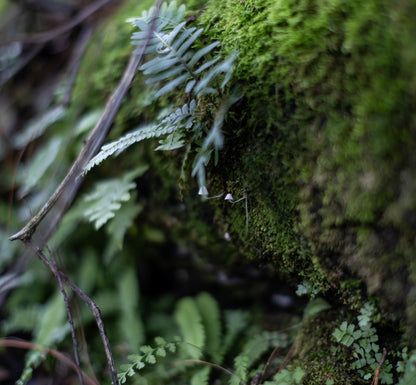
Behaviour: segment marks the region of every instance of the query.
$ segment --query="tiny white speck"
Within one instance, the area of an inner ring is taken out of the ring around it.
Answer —
[[[233,196],[229,193],[228,193],[225,198],[224,200],[231,201],[233,201]]]

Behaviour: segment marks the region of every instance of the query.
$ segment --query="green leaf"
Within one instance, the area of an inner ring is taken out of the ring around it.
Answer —
[[[293,379],[295,383],[296,384],[301,384],[302,382],[303,377],[306,375],[305,371],[300,367],[296,367],[295,372],[294,370],[292,377],[293,375]]]
[[[183,83],[189,78],[189,74],[186,73],[172,80],[158,91],[156,93],[154,98],[158,98],[163,95],[173,90],[181,84]]]
[[[106,231],[110,239],[109,243],[109,247],[112,246],[113,248],[113,253],[122,250],[123,246],[124,238],[127,231],[133,224],[135,219],[139,213],[143,210],[143,206],[134,202],[134,199],[131,199],[123,204],[116,214],[114,218],[108,223],[106,227]],[[108,262],[108,257],[104,259]]]
[[[55,162],[58,155],[62,150],[62,145],[63,141],[62,137],[54,137],[46,144],[39,149],[31,159],[27,166],[19,170],[18,180],[22,182],[22,185],[18,192],[19,197],[23,197],[30,193],[32,189],[38,185],[41,179],[47,171]]]
[[[194,300],[188,296],[179,301],[176,307],[174,315],[176,321],[179,326],[185,343],[184,347],[186,351],[192,359],[199,359],[201,356],[205,341],[205,332],[202,323],[202,319]]]
[[[84,216],[91,222],[93,222],[96,230],[103,226],[109,220],[115,216],[115,212],[121,208],[121,203],[129,200],[131,196],[129,191],[136,187],[135,183],[123,179],[125,178],[116,178],[112,179],[108,179],[97,183],[94,190],[85,196],[85,201],[89,202],[89,208],[84,212]]]
[[[123,337],[127,341],[131,351],[132,351],[142,344],[145,338],[144,326],[138,310],[139,298],[139,286],[135,270],[129,267],[121,276],[118,282],[118,288],[119,298],[123,299],[120,303],[120,317],[119,322]]]
[[[316,316],[318,314],[323,311],[328,309],[331,307],[324,299],[320,298],[315,298],[310,301],[307,305],[304,310],[304,317],[305,319]]]
[[[212,369],[208,366],[205,366],[196,372],[191,378],[190,384],[193,385],[208,385],[209,374],[211,370]]]
[[[39,137],[44,133],[46,129],[56,122],[64,118],[66,114],[66,107],[59,105],[51,108],[47,111],[40,115],[40,117],[36,118],[29,122],[25,129],[14,138],[13,143],[16,149],[21,149],[29,143],[35,139]]]
[[[188,66],[191,68],[202,58],[210,52],[221,43],[218,41],[216,41],[214,42],[203,48],[202,48],[195,53],[190,61],[189,60]]]
[[[202,322],[205,329],[206,337],[206,352],[211,355],[213,362],[219,362],[221,358],[220,350],[221,340],[221,333],[220,312],[219,307],[217,302],[210,294],[206,293],[200,293],[196,298],[196,303],[202,318]]]
[[[166,356],[166,352],[165,348],[161,347],[160,347],[158,348],[157,348],[155,353],[157,356],[164,357]]]
[[[145,359],[146,362],[151,364],[155,364],[156,363],[156,359],[154,355],[152,354],[150,354],[146,356]]]
[[[43,311],[39,314],[39,318],[34,331],[34,343],[38,344],[45,347],[52,348],[59,342],[63,340],[69,332],[70,328],[66,318],[66,312],[63,298],[60,291],[56,291],[50,300],[44,306]],[[20,378],[17,383],[20,384],[24,384],[31,379],[33,373],[33,369],[39,366],[44,360],[47,355],[39,350],[32,350],[26,355],[25,365]]]
[[[159,146],[154,150],[157,151],[170,151],[175,150],[181,148],[185,145],[184,136],[183,132],[177,131],[168,136],[164,139],[159,141]]]

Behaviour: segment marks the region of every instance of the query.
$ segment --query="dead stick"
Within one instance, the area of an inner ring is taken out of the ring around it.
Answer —
[[[77,368],[74,362],[67,357],[65,355],[54,349],[52,349],[39,345],[35,343],[21,340],[9,339],[0,339],[0,346],[7,347],[15,348],[32,349],[38,349],[44,352],[53,356],[70,367],[75,371],[77,371]],[[97,381],[89,377],[86,373],[82,372],[82,374],[86,381],[91,385],[99,385]]]
[[[380,370],[382,366],[385,361],[387,355],[387,351],[385,347],[383,349],[383,354],[376,371],[374,378],[372,382],[372,385],[378,385]]]
[[[56,203],[64,191],[71,191],[73,186],[81,183],[76,179],[81,178],[81,174],[84,168],[92,157],[96,154],[103,143],[108,133],[112,123],[118,111],[130,85],[144,56],[147,44],[150,39],[153,28],[151,28],[146,41],[138,55],[132,54],[130,60],[119,84],[107,103],[104,111],[99,120],[89,135],[84,146],[66,176],[50,198],[44,205],[38,213],[32,217],[28,223],[19,231],[9,238],[11,241],[19,239],[23,241],[27,239],[31,239],[34,232],[41,221]],[[161,4],[163,0],[159,0],[154,18],[155,19]]]
[[[63,284],[56,260],[53,255],[51,251],[47,248],[52,268],[54,269],[54,273],[57,279],[60,290],[64,299],[65,307],[67,312],[68,320],[70,325],[72,341],[73,343],[73,347],[75,363],[77,367],[78,375],[80,381],[80,385],[84,385],[84,381],[82,373],[81,363],[79,353],[78,345],[72,314],[69,303],[68,297]]]
[[[111,374],[113,385],[117,385],[119,384],[117,376],[117,372],[110,345],[102,319],[100,310],[93,300],[92,300],[66,276],[63,272],[56,270],[53,264],[46,256],[40,248],[34,245],[30,238],[24,241],[25,246],[33,252],[49,269],[55,276],[57,280],[60,280],[66,284],[91,310],[95,318],[104,347],[104,348]]]
[[[132,55],[127,67],[119,84],[107,103],[104,111],[99,120],[89,135],[84,146],[66,176],[50,198],[36,215],[18,232],[9,238],[11,241],[18,239],[23,240],[31,238],[38,225],[55,204],[64,191],[68,190],[75,183],[77,178],[81,178],[81,173],[88,162],[97,152],[103,143],[108,133],[110,127],[121,105],[121,103],[134,77],[138,67],[144,55]]]
[[[72,19],[68,22],[60,26],[48,31],[42,32],[37,33],[29,36],[20,36],[3,41],[0,42],[0,45],[8,45],[14,42],[29,43],[45,43],[66,32],[70,30],[79,24],[83,22],[83,21],[108,3],[109,3],[115,0],[97,0],[84,8]]]

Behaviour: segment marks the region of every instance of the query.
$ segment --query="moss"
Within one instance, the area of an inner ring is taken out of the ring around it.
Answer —
[[[373,0],[364,5],[359,1],[224,1],[210,0],[201,22],[209,27],[209,36],[221,40],[224,53],[239,49],[235,75],[246,98],[235,108],[234,120],[226,126],[227,139],[220,176],[214,170],[218,188],[230,186],[249,193],[249,237],[245,235],[244,223],[234,210],[228,209],[224,222],[235,232],[252,255],[270,257],[278,268],[292,274],[300,271],[312,280],[321,281],[328,292],[335,284],[339,298],[352,291],[358,295],[350,304],[360,300],[362,291],[349,286],[351,272],[357,275],[367,284],[368,294],[379,296],[382,307],[396,310],[392,318],[400,319],[406,312],[407,287],[414,287],[414,265],[410,262],[415,250],[414,238],[414,174],[415,116],[411,103],[415,96],[415,76],[411,71],[416,59],[410,36],[414,36],[415,28],[410,22],[416,11],[410,1],[393,2]],[[410,306],[407,311],[410,330],[416,331],[416,322]]]
[[[328,311],[324,316],[321,315],[302,324],[302,328],[298,336],[296,344],[296,353],[297,359],[293,362],[293,366],[299,365],[305,369],[306,376],[303,380],[304,384],[319,385],[324,384],[332,379],[334,384],[347,385],[365,383],[355,371],[349,368],[349,362],[351,361],[352,351],[344,347],[335,346],[332,336],[333,331],[344,321],[348,318],[348,314],[340,309]]]

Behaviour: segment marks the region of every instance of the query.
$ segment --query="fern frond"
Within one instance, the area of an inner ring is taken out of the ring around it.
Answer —
[[[229,381],[229,385],[239,385],[244,384],[247,382],[248,374],[248,367],[247,358],[248,357],[243,354],[241,354],[234,358],[234,364],[235,368],[234,372],[234,376],[231,376]]]
[[[191,378],[190,385],[208,385],[209,373],[210,375],[211,368],[208,366],[206,366],[196,372]]]
[[[206,345],[205,350],[212,358],[213,362],[220,363],[221,357],[220,351],[221,339],[221,333],[220,310],[217,302],[209,293],[200,293],[196,298],[196,303],[200,312],[206,335]]]
[[[116,156],[132,145],[146,139],[155,138],[170,134],[181,128],[188,128],[192,127],[193,122],[196,117],[194,114],[196,106],[196,101],[192,100],[189,104],[186,104],[161,120],[159,124],[151,124],[146,126],[142,126],[125,135],[117,140],[104,145],[96,156],[91,159],[83,171],[84,175],[95,166],[101,163],[110,156],[114,155]]]
[[[243,347],[241,355],[247,357],[247,367],[249,368],[266,352],[271,348],[273,348],[278,345],[285,337],[277,332],[263,331],[264,332],[252,334],[254,335],[249,338]]]
[[[143,13],[140,18],[130,19],[139,30],[132,35],[132,44],[140,46],[135,52],[140,52],[146,43],[145,53],[154,55],[152,59],[141,65],[139,69],[144,75],[148,75],[147,84],[158,83],[159,88],[153,98],[157,98],[182,86],[186,94],[191,94],[198,98],[207,94],[218,95],[231,78],[233,65],[237,52],[222,62],[220,54],[216,56],[212,53],[220,44],[217,40],[202,48],[195,43],[204,31],[195,27],[186,28],[186,21],[181,21],[185,13],[185,7],[177,5],[176,0],[169,3],[164,3],[156,19],[152,15],[153,9]],[[185,145],[185,136],[183,131],[193,128],[196,133],[193,137],[199,147],[193,165],[192,176],[198,175],[198,186],[206,188],[206,173],[205,168],[209,161],[212,151],[215,150],[215,159],[218,160],[218,151],[223,147],[223,137],[221,131],[225,116],[230,106],[230,100],[238,100],[232,96],[224,103],[217,113],[212,127],[205,141],[200,141],[201,129],[201,124],[195,124],[195,100],[179,109],[156,125],[152,124],[138,129],[103,147],[99,153],[88,163],[84,170],[84,174],[110,156],[117,155],[133,144],[145,139],[167,135],[171,135],[161,142],[157,150],[171,150],[179,148]],[[219,75],[223,78],[220,84]],[[177,132],[181,127],[185,130]]]
[[[89,221],[94,223],[95,228],[98,229],[115,216],[115,212],[121,208],[122,203],[127,201],[131,198],[130,191],[135,189],[136,185],[133,180],[145,172],[147,168],[140,167],[128,173],[123,178],[113,178],[101,181],[96,184],[94,190],[85,196],[84,200],[90,203],[87,210],[84,211],[84,215]]]
[[[248,313],[238,310],[230,310],[225,312],[224,316],[225,320],[225,331],[221,347],[221,355],[224,356],[234,344],[236,339],[241,332],[247,328],[248,322]]]
[[[146,51],[148,53],[154,53],[158,55],[139,68],[146,75],[153,75],[145,81],[149,84],[163,81],[167,82],[156,93],[153,97],[157,98],[175,89],[185,83],[185,93],[193,93],[198,96],[209,93],[218,94],[217,88],[209,85],[221,74],[225,74],[221,89],[229,81],[232,71],[232,64],[236,55],[232,56],[226,60],[217,64],[222,57],[209,58],[208,56],[220,43],[216,41],[198,50],[193,49],[194,44],[203,31],[194,27],[186,28],[186,22],[176,24],[164,17],[157,21],[155,26],[151,31],[151,21],[146,13],[145,17],[136,20],[135,24],[142,31],[132,34],[133,44],[141,46],[151,32],[151,38]],[[202,73],[210,68],[212,68],[204,77]],[[167,8],[173,7],[171,3]]]
[[[116,154],[117,155],[133,144],[149,138],[158,137],[172,132],[176,129],[173,127],[164,127],[159,129],[158,125],[151,124],[146,126],[142,126],[118,139],[103,146],[98,154],[90,160],[86,167],[84,168],[83,173],[85,174],[95,166],[100,164],[106,159],[112,155]]]
[[[155,337],[155,346],[143,345],[140,349],[141,354],[133,354],[128,356],[128,360],[130,361],[130,364],[122,365],[120,368],[121,370],[118,375],[118,379],[121,384],[124,384],[127,380],[127,378],[132,376],[150,364],[154,365],[157,363],[158,359],[166,357],[168,352],[175,353],[179,341],[169,342],[165,341],[162,337]]]
[[[174,315],[176,321],[179,326],[185,343],[183,346],[189,356],[193,359],[200,359],[205,342],[205,332],[200,314],[193,298],[185,297],[178,302]]]

